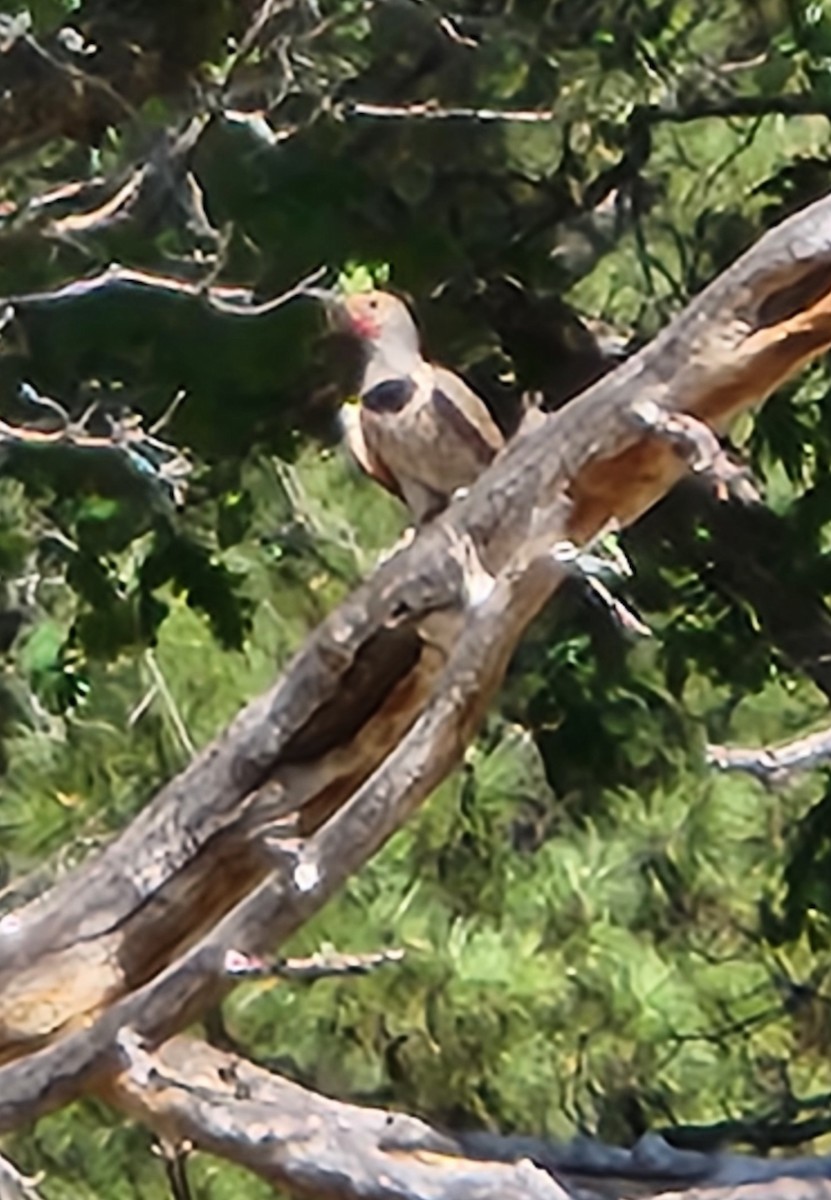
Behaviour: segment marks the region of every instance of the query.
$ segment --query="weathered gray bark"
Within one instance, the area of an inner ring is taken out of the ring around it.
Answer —
[[[294,1195],[308,1195],[320,1200],[485,1200],[563,1200],[655,1195],[707,1196],[712,1200],[828,1200],[831,1195],[831,1162],[826,1158],[756,1161],[728,1154],[717,1156],[674,1149],[657,1135],[646,1136],[631,1149],[600,1146],[585,1139],[566,1146],[532,1138],[481,1133],[448,1135],[411,1116],[340,1103],[311,1093],[248,1062],[186,1037],[175,1037],[153,1055],[127,1037],[124,1052],[127,1067],[111,1083],[108,1099],[150,1127],[170,1146],[194,1144],[240,1164]]]
[[[583,545],[612,521],[629,524],[667,490],[686,469],[660,425],[672,414],[687,414],[687,426],[672,416],[672,431],[709,453],[708,431],[766,395],[799,367],[831,345],[831,200],[825,199],[779,226],[696,299],[649,347],[509,446],[467,496],[382,567],[322,624],[271,691],[248,705],[228,728],[154,798],[123,835],[42,898],[0,921],[0,1088],[0,1131],[13,1128],[92,1088],[105,1088],[123,1060],[118,1044],[125,1028],[157,1045],[180,1030],[227,989],[226,954],[233,950],[255,953],[275,944],[299,927],[394,831],[458,762],[498,687],[522,631],[566,575],[550,551],[565,538]]]

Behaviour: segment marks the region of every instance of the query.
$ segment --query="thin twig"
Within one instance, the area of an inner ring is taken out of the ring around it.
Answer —
[[[147,649],[144,656],[154,684],[165,706],[179,741],[191,760],[196,754],[196,746],[191,738],[184,720],[155,657],[151,649]]]
[[[220,312],[255,316],[264,315],[275,310],[296,297],[305,295],[309,287],[319,282],[327,273],[329,267],[321,266],[285,292],[267,301],[257,304],[250,303],[244,306],[235,305],[222,298],[219,288],[210,290],[205,294],[211,307]]]
[[[354,955],[336,953],[332,951],[320,952],[306,958],[279,958],[268,960],[234,951],[227,953],[225,961],[226,974],[235,978],[248,980],[274,977],[299,982],[313,982],[320,979],[342,976],[360,976],[368,974],[385,965],[402,962],[405,952],[399,948],[370,953]]]
[[[559,119],[559,114],[552,109],[540,110],[529,109],[505,110],[489,108],[454,107],[448,108],[439,106],[437,102],[428,101],[406,105],[392,105],[363,102],[346,102],[335,107],[335,113],[343,118],[368,117],[385,119],[452,120],[470,120],[484,122],[548,123]]]
[[[242,316],[258,316],[270,313],[296,297],[306,295],[309,287],[319,282],[329,269],[325,266],[319,267],[280,295],[258,304],[253,303],[253,292],[251,288],[225,285],[215,285],[205,288],[203,281],[191,281],[164,274],[127,268],[113,264],[98,274],[89,278],[76,280],[50,291],[23,294],[0,300],[0,313],[6,304],[15,309],[78,298],[122,284],[135,286],[151,290],[191,296],[204,302],[211,308],[221,313]]]
[[[155,439],[155,435],[159,433],[170,421],[178,410],[187,394],[186,389],[179,389],[168,406],[155,423],[150,426],[148,433]]]
[[[187,477],[193,468],[184,454],[174,446],[153,436],[142,428],[142,417],[130,411],[117,417],[106,413],[107,433],[90,433],[86,424],[101,406],[97,399],[88,406],[79,421],[72,421],[63,406],[53,398],[41,395],[27,382],[20,387],[21,398],[53,413],[60,422],[60,428],[45,430],[0,420],[0,446],[4,443],[32,448],[64,445],[76,449],[113,452],[122,455],[133,470],[163,487],[179,507],[184,501]]]
[[[652,630],[626,604],[613,594],[603,582],[595,577],[585,580],[590,590],[608,610],[613,619],[626,631],[641,637],[652,637]]]

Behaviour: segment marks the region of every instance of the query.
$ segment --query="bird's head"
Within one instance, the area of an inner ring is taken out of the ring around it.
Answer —
[[[419,335],[411,314],[402,300],[390,293],[379,290],[347,294],[338,300],[334,315],[337,323],[346,331],[356,336],[371,347],[396,347],[406,351],[419,352]]]

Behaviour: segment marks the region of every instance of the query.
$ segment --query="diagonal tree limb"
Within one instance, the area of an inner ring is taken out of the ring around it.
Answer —
[[[289,935],[372,854],[458,762],[501,680],[507,661],[523,630],[562,579],[549,551],[566,540],[583,545],[611,523],[628,524],[665,492],[685,470],[664,437],[636,420],[636,412],[679,412],[718,428],[831,344],[831,200],[825,198],[773,230],[702,293],[650,346],[508,447],[472,489],[324,621],[272,690],[245,708],[230,726],[154,798],[122,835],[43,898],[0,921],[0,1058],[22,1060],[0,1069],[0,1129],[8,1129],[76,1095],[112,1063],[119,1030],[127,1025],[152,1041],[162,1040],[194,1018],[228,986],[223,966],[228,950],[257,954]]]
[[[526,1159],[515,1162],[478,1161],[460,1154],[456,1144],[413,1118],[345,1105],[314,1094],[239,1059],[181,1037],[167,1043],[158,1057],[147,1054],[133,1038],[124,1036],[122,1049],[130,1064],[107,1092],[108,1097],[173,1143],[185,1141],[238,1162],[276,1186],[322,1200],[480,1200],[568,1200],[569,1194],[546,1172]]]
[[[520,629],[531,619],[545,595],[538,574],[553,582],[552,568],[546,564],[535,572],[525,572],[496,589],[462,636],[447,689],[438,692],[407,736],[376,772],[334,816],[304,841],[276,841],[260,858],[273,866],[262,882],[207,934],[197,946],[141,987],[111,1005],[92,1025],[0,1069],[0,1131],[14,1127],[77,1096],[114,1064],[120,1031],[127,1026],[154,1043],[162,1041],[217,1001],[229,985],[225,964],[230,951],[254,956],[293,933],[382,845],[457,762],[499,682]],[[58,1000],[51,991],[41,1000],[45,1006]],[[94,979],[95,961],[86,976],[87,986]]]

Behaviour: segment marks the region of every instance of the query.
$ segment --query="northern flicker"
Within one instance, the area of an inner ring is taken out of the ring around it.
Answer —
[[[358,404],[345,404],[340,412],[345,441],[356,462],[368,475],[406,503],[418,527],[444,509],[456,491],[471,485],[505,444],[505,438],[482,399],[454,373],[423,358],[418,330],[406,305],[396,296],[380,290],[344,295],[310,286],[305,293],[324,301],[334,325],[358,339],[364,354]],[[592,575],[609,567],[607,559],[580,553],[576,546],[571,558],[580,573],[586,572],[586,584],[609,606],[616,619],[633,632],[646,635],[650,631]],[[530,397],[523,427],[545,419]]]
[[[404,302],[390,293],[378,290],[343,296],[327,295],[327,306],[336,325],[359,339],[364,353],[363,371],[359,389],[360,405],[345,405],[341,413],[346,444],[363,471],[404,501],[418,526],[442,511],[457,490],[470,486],[503,446],[505,438],[482,400],[455,373],[428,361],[422,356],[418,329]]]

